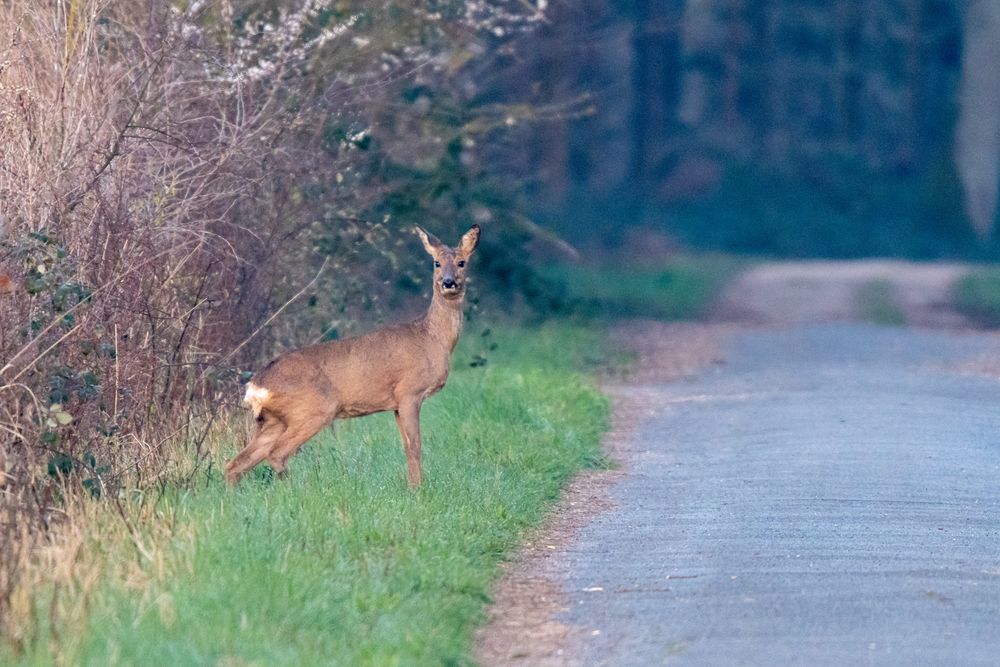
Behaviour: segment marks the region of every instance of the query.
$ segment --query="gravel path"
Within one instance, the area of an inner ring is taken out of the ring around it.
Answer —
[[[641,348],[644,373],[607,387],[616,398],[616,422],[608,444],[622,469],[579,479],[546,528],[535,535],[501,582],[489,625],[480,636],[478,658],[486,665],[700,665],[995,664],[1000,648],[1000,483],[1000,385],[993,376],[958,373],[997,353],[993,335],[878,327],[850,322],[849,291],[868,280],[891,280],[899,295],[917,287],[922,268],[881,276],[867,267],[825,265],[822,271],[799,265],[764,266],[743,277],[725,297],[722,313],[738,304],[754,324],[672,327],[649,324],[620,333]],[[947,285],[961,270],[938,271],[921,298],[905,297],[907,320],[937,326],[955,322],[946,305]],[[814,297],[790,298],[814,277]]]
[[[968,267],[962,264],[920,263],[889,260],[867,260],[850,262],[816,261],[764,263],[751,268],[732,284],[723,296],[717,310],[719,318],[768,325],[788,325],[821,322],[856,320],[858,292],[867,284],[881,282],[891,285],[896,305],[905,314],[908,324],[917,326],[955,328],[967,326],[965,319],[950,308],[952,283],[968,271]]]

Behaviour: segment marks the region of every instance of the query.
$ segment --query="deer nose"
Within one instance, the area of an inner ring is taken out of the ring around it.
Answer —
[[[447,289],[454,289],[457,285],[454,279],[450,278],[444,278],[442,282],[442,286]]]

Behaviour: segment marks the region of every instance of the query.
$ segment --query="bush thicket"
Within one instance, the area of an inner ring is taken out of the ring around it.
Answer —
[[[473,221],[488,223],[486,234],[516,245],[491,243],[484,279],[532,297],[532,279],[515,254],[532,233],[491,178],[481,147],[511,122],[503,106],[482,101],[477,78],[496,47],[529,30],[540,18],[529,5],[517,2],[363,2],[359,0],[231,1],[55,0],[0,3],[0,275],[7,275],[0,298],[0,548],[0,618],[17,590],[17,569],[68,494],[90,495],[122,505],[122,489],[151,488],[210,464],[209,439],[239,395],[239,376],[278,350],[353,332],[359,323],[400,317],[426,288],[426,268],[408,228],[419,221],[445,239]]]

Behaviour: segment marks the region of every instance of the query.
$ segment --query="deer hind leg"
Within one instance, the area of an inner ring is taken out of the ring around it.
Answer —
[[[397,425],[400,431],[402,441],[407,460],[407,469],[408,483],[411,488],[419,487],[422,483],[421,460],[421,440],[419,424],[420,401],[401,401],[395,414]]]
[[[273,454],[269,454],[266,459],[275,474],[279,479],[283,479],[287,477],[287,469],[285,460],[275,458]]]
[[[288,428],[271,446],[266,456],[268,462],[279,477],[286,477],[286,461],[299,450],[301,446],[319,432],[330,420],[329,415],[316,413],[294,421],[290,421]]]
[[[264,411],[258,421],[256,432],[248,445],[226,464],[225,473],[226,482],[231,485],[235,485],[245,473],[257,465],[267,457],[274,444],[286,430],[285,425],[277,417]]]

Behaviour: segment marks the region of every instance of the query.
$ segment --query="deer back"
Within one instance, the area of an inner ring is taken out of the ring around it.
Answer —
[[[443,387],[448,374],[451,348],[445,342],[429,333],[425,319],[410,323],[384,328],[356,338],[321,343],[284,354],[273,361],[254,377],[247,395],[248,403],[255,394],[259,397],[260,408],[280,412],[306,404],[315,411],[329,410],[332,418],[364,415],[396,408],[401,398],[408,396],[426,397]]]

